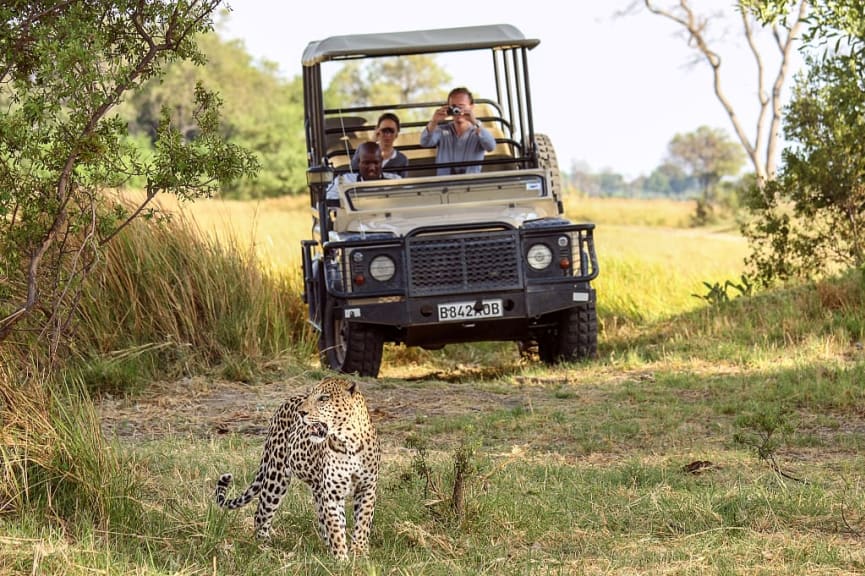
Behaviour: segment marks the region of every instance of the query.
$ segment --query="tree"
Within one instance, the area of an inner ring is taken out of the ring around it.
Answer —
[[[439,66],[434,56],[424,55],[416,55],[404,57],[372,60],[368,77],[373,80],[372,101],[399,102],[420,102],[438,100],[443,96],[443,92],[451,81],[451,76]],[[397,94],[399,98],[392,98]]]
[[[372,106],[395,102],[402,103],[442,100],[447,94],[451,76],[436,63],[435,56],[423,55],[408,56],[367,60],[363,67],[358,61],[351,61],[345,64],[331,81],[325,95],[326,105],[332,108],[362,106]],[[401,121],[426,119],[426,115],[413,118],[401,118]]]
[[[247,152],[224,141],[219,132],[219,97],[196,85],[190,119],[197,126],[195,138],[185,141],[188,125],[172,122],[170,111],[162,110],[156,132],[156,147],[152,159],[143,158],[127,144],[127,125],[116,114],[117,106],[145,80],[158,77],[168,62],[182,60],[204,63],[194,38],[212,28],[212,16],[219,0],[89,0],[85,2],[46,0],[6,3],[0,6],[0,90],[11,104],[0,111],[0,341],[8,340],[11,334],[36,333],[46,340],[52,356],[63,341],[72,320],[82,283],[99,262],[101,248],[137,216],[147,213],[149,203],[160,193],[172,193],[186,200],[211,195],[221,184],[254,173],[257,164]],[[146,198],[131,209],[111,204],[103,190],[122,185],[132,177],[141,177],[146,184]],[[33,345],[22,337],[13,343]]]
[[[806,0],[782,2],[789,8],[795,9],[775,13],[777,18],[761,21],[770,29],[774,43],[779,52],[779,59],[770,90],[767,90],[766,58],[757,44],[755,27],[759,21],[754,15],[767,4],[764,0],[742,0],[736,4],[742,28],[742,32],[754,58],[758,84],[757,97],[759,112],[753,134],[749,135],[736,110],[723,89],[722,58],[713,46],[713,41],[708,32],[715,17],[697,14],[687,0],[680,0],[674,5],[662,7],[660,2],[644,0],[643,4],[650,13],[667,18],[685,31],[688,43],[712,69],[714,93],[729,117],[736,136],[750,161],[760,184],[775,176],[782,111],[782,90],[787,78],[791,56],[810,3]],[[630,10],[635,10],[639,2],[631,4]]]
[[[145,133],[153,139],[162,108],[168,105],[172,119],[189,138],[195,136],[197,126],[187,123],[193,109],[192,88],[198,82],[219,87],[223,102],[220,133],[230,142],[242,146],[256,155],[261,167],[255,180],[223,186],[220,192],[223,197],[271,197],[305,190],[306,153],[303,126],[303,96],[300,76],[288,82],[279,77],[276,65],[270,62],[254,62],[241,40],[224,41],[215,32],[199,36],[197,44],[209,63],[205,68],[188,61],[171,62],[161,77],[149,80],[124,106],[123,116],[130,122],[130,129],[133,134]]]
[[[783,152],[784,165],[777,181],[764,189],[754,189],[750,199],[753,219],[742,229],[753,247],[749,262],[759,280],[765,284],[795,278],[816,278],[852,267],[865,267],[865,68],[862,57],[865,44],[865,2],[852,3],[822,2],[815,5],[814,18],[808,35],[811,51],[807,58],[810,70],[797,83],[792,100],[786,109],[785,136],[794,144]],[[783,9],[784,3],[776,3],[775,10]],[[767,11],[765,17],[774,17],[774,12]],[[813,49],[823,47],[823,52]]]
[[[717,200],[717,186],[723,177],[737,175],[744,164],[744,158],[741,149],[729,139],[723,130],[701,126],[695,132],[675,135],[668,146],[669,162],[678,166],[698,183],[701,193],[701,197],[697,204],[696,223],[701,224],[708,222]]]
[[[609,169],[603,169],[597,176],[601,195],[608,196],[626,196],[628,187],[622,174],[614,172]]]
[[[643,188],[647,193],[682,197],[687,191],[693,187],[693,178],[684,171],[681,166],[668,160],[656,167],[645,182]]]

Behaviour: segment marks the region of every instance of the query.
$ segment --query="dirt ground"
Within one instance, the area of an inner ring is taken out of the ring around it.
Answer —
[[[127,398],[104,398],[98,404],[103,430],[107,437],[117,437],[122,440],[151,439],[173,436],[203,438],[226,434],[264,435],[273,412],[285,399],[306,389],[313,380],[297,378],[268,384],[251,384],[195,377],[171,382],[154,383],[142,394]],[[506,392],[486,390],[474,383],[443,381],[433,378],[425,382],[407,382],[396,385],[388,381],[362,381],[361,385],[373,420],[378,427],[401,428],[400,423],[408,424],[436,416],[474,413],[525,406],[529,407],[548,398],[550,391],[533,379]],[[393,442],[401,442],[400,438],[393,437]]]

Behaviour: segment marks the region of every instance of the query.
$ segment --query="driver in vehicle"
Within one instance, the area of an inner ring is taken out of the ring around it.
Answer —
[[[337,182],[349,183],[354,182],[387,179],[400,179],[399,174],[388,172],[382,172],[382,154],[381,149],[378,143],[372,141],[368,141],[359,145],[358,150],[358,171],[345,174],[338,179],[334,180],[328,189],[327,194],[327,198],[334,198],[338,197],[337,190]]]
[[[474,101],[471,93],[465,86],[453,89],[448,95],[447,104],[438,108],[421,134],[420,145],[424,147],[437,147],[436,163],[479,161],[483,159],[485,152],[494,151],[496,144],[494,136],[480,124],[473,114]],[[481,172],[481,164],[468,166],[452,167],[442,167],[437,169],[437,175],[476,173]],[[449,122],[445,122],[448,117],[453,119]]]

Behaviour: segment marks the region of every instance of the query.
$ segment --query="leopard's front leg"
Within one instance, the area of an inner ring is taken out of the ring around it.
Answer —
[[[351,549],[353,554],[358,555],[365,555],[367,551],[369,543],[369,536],[371,529],[373,518],[376,499],[376,483],[372,481],[359,484],[355,490],[354,499],[354,528]]]
[[[348,557],[348,550],[346,532],[345,499],[335,498],[329,493],[322,501],[321,509],[323,513],[324,528],[327,535],[327,543],[332,554],[337,558],[345,561]]]

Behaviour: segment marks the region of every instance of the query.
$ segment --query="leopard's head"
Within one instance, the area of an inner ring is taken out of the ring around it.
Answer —
[[[337,434],[340,429],[353,420],[359,406],[365,406],[356,383],[348,379],[335,377],[327,377],[312,387],[302,401],[299,411],[311,441],[315,443],[322,443],[329,434]]]

